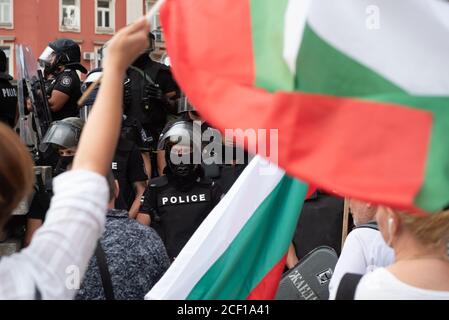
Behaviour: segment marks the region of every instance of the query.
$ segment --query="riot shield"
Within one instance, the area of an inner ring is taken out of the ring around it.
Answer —
[[[27,115],[26,100],[27,91],[25,83],[25,64],[22,46],[20,45],[16,45],[16,62],[18,79],[17,83],[18,91],[18,100],[19,118],[19,122],[20,136],[23,142],[32,150],[37,150],[37,142],[35,133],[32,128],[32,117]]]
[[[29,142],[30,131],[35,131],[35,139],[33,143],[34,148],[37,152],[39,145],[50,126],[52,121],[51,115],[46,94],[46,89],[41,70],[38,69],[37,61],[33,56],[31,48],[21,45],[17,45],[16,51],[17,57],[18,82],[19,96],[19,110],[21,117],[21,135],[25,142]],[[30,122],[26,116],[26,106],[29,102],[32,106],[32,110],[31,115],[32,121]],[[31,124],[34,122],[34,126]]]

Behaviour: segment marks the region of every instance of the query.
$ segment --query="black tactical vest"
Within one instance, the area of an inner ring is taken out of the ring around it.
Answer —
[[[151,226],[158,232],[165,244],[169,256],[173,261],[203,221],[218,202],[217,195],[214,191],[215,187],[214,183],[207,179],[201,179],[197,181],[187,190],[179,190],[171,179],[164,177],[155,180],[157,186],[155,197],[157,212],[153,217]]]
[[[118,182],[120,189],[120,193],[115,205],[117,209],[128,210],[132,203],[134,199],[135,195],[133,187],[128,180],[128,168],[129,158],[133,148],[133,143],[121,137],[119,140],[117,148],[113,159],[112,166],[112,170],[115,178]]]
[[[15,123],[16,116],[17,110],[16,108],[17,104],[17,93],[16,89],[12,86],[8,80],[4,79],[0,79],[0,121],[1,121],[7,124],[12,128],[14,127]]]

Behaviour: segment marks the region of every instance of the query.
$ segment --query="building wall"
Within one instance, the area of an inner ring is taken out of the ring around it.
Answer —
[[[36,60],[50,41],[63,37],[72,39],[81,45],[82,57],[82,63],[88,70],[95,66],[95,61],[90,61],[83,59],[83,52],[93,52],[100,47],[111,38],[112,34],[98,34],[95,27],[96,21],[95,0],[80,0],[80,32],[60,31],[60,6],[61,0],[13,0],[13,27],[9,29],[0,25],[0,46],[10,46],[12,55],[15,56],[14,45],[19,44],[30,45]],[[115,30],[118,30],[128,23],[130,23],[143,13],[144,9],[145,0],[115,0]],[[14,61],[12,74],[16,76],[16,69]]]

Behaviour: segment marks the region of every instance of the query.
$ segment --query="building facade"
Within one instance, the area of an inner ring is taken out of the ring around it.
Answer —
[[[88,70],[99,66],[99,50],[112,36],[116,31],[139,18],[146,12],[155,1],[151,0],[0,0],[0,48],[5,51],[9,59],[8,65],[10,74],[16,77],[15,48],[16,44],[23,44],[31,47],[36,60],[49,42],[59,38],[70,38],[79,44],[81,48],[81,62]],[[163,40],[159,23],[159,17],[154,17],[152,27],[158,40],[156,56],[162,56],[164,49]]]

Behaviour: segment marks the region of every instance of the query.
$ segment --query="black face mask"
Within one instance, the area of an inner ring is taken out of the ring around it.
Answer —
[[[166,161],[168,165],[169,170],[172,175],[182,183],[185,182],[189,182],[193,180],[195,180],[195,175],[198,166],[195,164],[193,164],[193,153],[190,157],[190,163],[186,164],[182,163],[178,164],[175,164],[171,161],[170,156],[170,152],[171,148],[167,148],[165,153],[166,157]]]
[[[196,165],[186,164],[180,164],[176,165],[174,164],[170,164],[170,167],[173,174],[174,175],[177,177],[182,178],[186,178],[190,177],[194,174],[196,167]]]
[[[55,169],[55,175],[57,175],[66,172],[68,167],[71,165],[74,159],[74,156],[67,156],[63,157],[61,155],[57,166]]]

